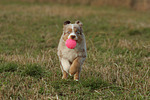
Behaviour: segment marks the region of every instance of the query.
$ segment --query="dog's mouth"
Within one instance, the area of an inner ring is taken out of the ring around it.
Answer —
[[[79,41],[76,39],[71,39],[74,40],[77,42]]]

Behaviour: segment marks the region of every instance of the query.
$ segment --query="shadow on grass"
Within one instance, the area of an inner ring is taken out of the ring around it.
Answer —
[[[92,91],[100,88],[109,86],[109,84],[108,83],[103,81],[102,79],[101,81],[101,77],[91,77],[87,79],[81,81],[81,83],[83,87],[88,88]]]
[[[99,94],[94,91],[96,90],[110,86],[110,84],[106,82],[103,81],[103,79],[102,81],[100,77],[90,77],[85,79],[82,78],[79,82],[73,81],[75,80],[68,78],[70,79],[64,80],[60,79],[56,79],[55,81],[50,82],[50,83],[54,90],[58,95],[61,99],[66,99],[66,97],[69,98],[75,98],[79,100],[82,100],[86,98],[87,99],[97,99],[99,98]],[[71,94],[73,95],[70,95]]]
[[[88,77],[90,78],[80,80],[79,82],[73,81],[72,79],[62,80],[58,80],[51,82],[51,86],[53,87],[55,91],[61,99],[65,99],[67,97],[71,98],[75,98],[81,100],[85,99],[85,98],[89,100],[90,99],[99,99],[99,97],[102,97],[104,99],[108,99],[112,97],[114,99],[115,99],[119,96],[123,94],[124,91],[129,91],[125,89],[125,88],[117,86],[118,85],[112,84],[111,84],[102,80],[101,77]],[[99,91],[100,89],[100,93]],[[70,95],[71,94],[73,95]]]
[[[17,71],[18,65],[14,63],[1,63],[0,66],[0,73],[5,72],[12,72]]]
[[[95,90],[100,88],[109,86],[110,85],[106,82],[103,81],[103,79],[102,81],[100,77],[94,78],[96,77],[90,77],[90,78],[83,80],[85,79],[83,79],[78,82],[79,81],[75,81],[72,79],[62,80],[62,79],[51,82],[52,87],[58,92],[63,92],[64,90],[71,91],[77,91],[77,89],[82,90],[86,90],[90,92],[91,92]]]

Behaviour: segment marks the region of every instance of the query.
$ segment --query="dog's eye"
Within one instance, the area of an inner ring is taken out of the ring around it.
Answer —
[[[80,34],[80,32],[78,31],[76,31],[76,34]]]
[[[69,34],[70,34],[70,31],[66,32]]]

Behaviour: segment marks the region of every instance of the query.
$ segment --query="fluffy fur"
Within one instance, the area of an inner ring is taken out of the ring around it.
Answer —
[[[66,79],[68,75],[68,74],[72,76],[73,74],[74,76],[74,80],[78,81],[80,77],[80,73],[82,68],[82,65],[86,58],[87,54],[86,50],[86,46],[85,37],[83,33],[82,26],[83,24],[79,21],[77,21],[73,24],[72,25],[70,21],[65,21],[63,27],[63,33],[60,39],[58,47],[58,52],[57,52],[60,62],[60,66],[63,74],[62,79]],[[71,39],[76,40],[77,44],[75,48],[74,49],[70,49],[66,47],[65,42],[67,39]]]

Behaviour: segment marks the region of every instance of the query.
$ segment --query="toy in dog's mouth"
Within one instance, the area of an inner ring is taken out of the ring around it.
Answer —
[[[76,44],[76,40],[71,39],[67,39],[65,43],[66,46],[70,49],[74,49],[75,48],[77,43]]]

